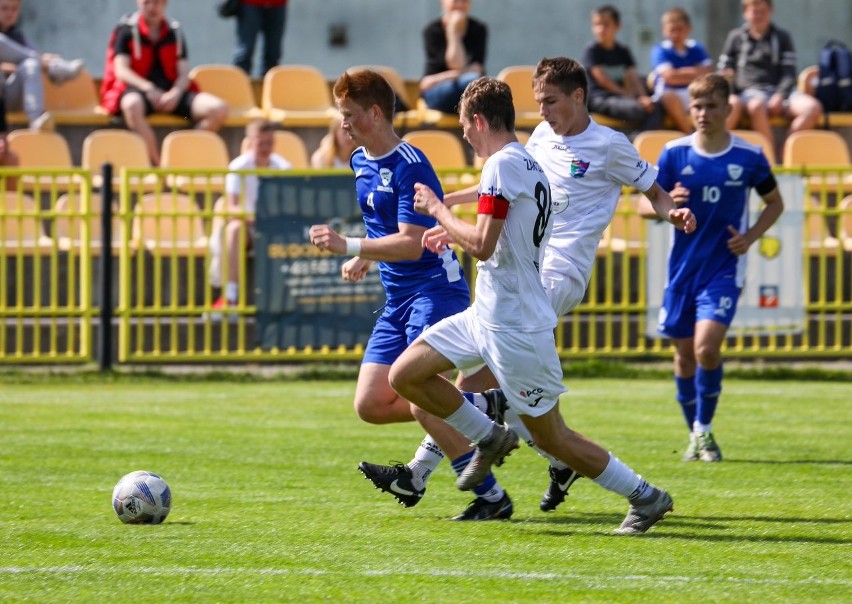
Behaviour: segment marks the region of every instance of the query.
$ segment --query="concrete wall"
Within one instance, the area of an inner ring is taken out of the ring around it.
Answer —
[[[423,65],[421,30],[424,24],[439,15],[439,0],[290,0],[284,55],[284,62],[315,64],[332,80],[350,65],[373,63],[391,65],[407,79],[419,79]],[[606,0],[474,0],[472,13],[489,25],[490,35],[487,68],[492,75],[507,65],[534,63],[543,56],[566,55],[578,58],[590,38],[589,11]],[[102,73],[106,41],[118,17],[135,9],[135,0],[23,0],[22,18],[24,30],[38,48],[67,56],[84,58],[91,72],[98,76]],[[648,71],[650,48],[659,36],[659,17],[666,8],[677,5],[685,7],[693,17],[693,37],[705,43],[713,57],[717,56],[727,31],[741,22],[740,0],[609,0],[622,11],[621,40],[631,46],[641,71]],[[831,37],[852,43],[852,0],[775,0],[775,22],[792,32],[797,49],[799,69],[816,61],[820,47]],[[182,22],[188,37],[191,64],[230,62],[234,36],[234,21],[220,19],[215,13],[213,0],[171,0],[167,9],[169,16]],[[329,44],[330,30],[337,25],[345,28],[348,45],[336,48]]]

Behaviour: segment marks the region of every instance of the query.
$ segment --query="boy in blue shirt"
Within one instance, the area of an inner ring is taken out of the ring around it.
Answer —
[[[676,203],[691,209],[699,226],[689,237],[675,230],[669,257],[667,283],[659,319],[658,331],[671,339],[675,350],[674,367],[677,396],[690,432],[690,440],[683,461],[720,462],[722,455],[713,435],[711,426],[720,394],[723,374],[721,348],[734,315],[744,281],[747,250],[777,219],[783,211],[783,202],[767,159],[760,148],[730,134],[724,125],[731,110],[729,102],[730,86],[725,77],[708,73],[689,84],[691,117],[696,129],[695,133],[667,144],[659,158],[657,182],[669,192]],[[766,204],[754,223],[749,227],[748,198],[753,187]]]
[[[662,17],[662,31],[664,40],[654,46],[651,52],[651,60],[654,82],[654,91],[653,98],[660,101],[666,113],[678,129],[689,134],[694,130],[688,116],[689,99],[688,86],[694,79],[713,70],[711,58],[701,44],[688,37],[692,29],[688,13],[682,8],[676,7],[665,12]]]

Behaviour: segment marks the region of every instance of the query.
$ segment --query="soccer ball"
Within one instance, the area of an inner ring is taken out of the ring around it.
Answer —
[[[169,513],[171,505],[171,496],[170,489],[165,480],[155,473],[144,471],[134,471],[121,478],[113,490],[112,501],[113,507],[120,520],[127,524],[159,524],[166,518]]]

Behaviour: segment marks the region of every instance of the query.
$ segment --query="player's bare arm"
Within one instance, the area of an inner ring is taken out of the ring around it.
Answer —
[[[783,211],[784,205],[779,190],[776,188],[762,197],[765,206],[755,222],[745,233],[740,233],[732,224],[727,227],[732,236],[727,243],[728,249],[736,255],[745,254],[753,243],[759,239],[777,220]]]
[[[362,238],[358,240],[357,253],[352,253],[349,239],[339,234],[328,225],[314,225],[310,227],[309,234],[311,243],[321,250],[340,255],[350,253],[366,260],[389,262],[420,259],[423,252],[421,241],[425,227],[404,223],[399,223],[399,232],[379,238]]]
[[[471,225],[455,215],[450,210],[429,187],[420,183],[415,183],[415,210],[433,217],[443,226],[449,236],[468,253],[480,260],[487,260],[493,253],[503,225],[504,220],[496,219],[487,214],[479,214],[476,225]]]
[[[688,190],[682,187],[678,190],[679,183],[673,190],[671,195],[663,190],[656,181],[644,194],[649,201],[656,217],[671,223],[678,229],[686,233],[691,233],[697,228],[697,221],[690,209],[682,206],[688,199]]]

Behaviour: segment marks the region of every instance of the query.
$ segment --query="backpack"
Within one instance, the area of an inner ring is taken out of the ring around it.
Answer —
[[[852,112],[852,54],[846,45],[836,40],[831,40],[825,44],[820,53],[818,80],[815,95],[822,104],[823,108],[826,112]]]

